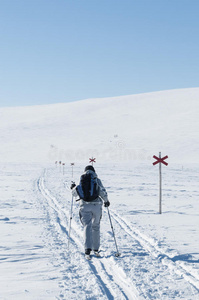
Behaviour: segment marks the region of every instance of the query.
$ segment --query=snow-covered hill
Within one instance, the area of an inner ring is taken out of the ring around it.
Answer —
[[[198,154],[199,144],[198,132],[199,128],[199,88],[174,90],[127,96],[109,98],[84,100],[71,103],[28,107],[0,108],[1,130],[0,140],[1,144],[0,155],[2,161],[50,161],[58,159],[64,161],[80,161],[87,160],[89,156],[97,157],[99,162],[106,161],[129,161],[150,160],[152,156],[160,151],[169,156],[170,162],[199,162]]]

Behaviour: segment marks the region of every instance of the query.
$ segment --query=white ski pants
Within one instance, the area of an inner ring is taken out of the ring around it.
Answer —
[[[102,215],[102,205],[98,203],[97,204],[93,204],[89,203],[82,206],[81,207],[79,212],[80,216],[80,219],[84,227],[84,245],[85,249],[98,250],[100,246],[100,222]]]

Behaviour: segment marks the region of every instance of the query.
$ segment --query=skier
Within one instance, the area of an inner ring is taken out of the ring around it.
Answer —
[[[103,200],[105,207],[109,207],[110,203],[108,199],[107,193],[101,181],[98,177],[93,166],[89,165],[85,167],[84,173],[81,177],[79,187],[74,183],[71,184],[72,193],[74,197],[80,196],[80,207],[79,214],[81,222],[84,227],[84,241],[85,255],[87,259],[90,259],[90,254],[93,249],[95,256],[100,256],[99,252],[100,242],[100,223],[102,215],[102,210]],[[82,177],[89,175],[96,180],[97,190],[96,198],[94,200],[90,201],[83,200],[79,192],[80,185],[85,194],[86,185],[83,181]]]

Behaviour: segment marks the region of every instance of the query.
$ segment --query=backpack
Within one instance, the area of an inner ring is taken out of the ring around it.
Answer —
[[[96,199],[99,195],[99,190],[97,178],[96,174],[93,172],[87,171],[82,175],[80,179],[80,183],[77,187],[76,189],[78,194],[81,199],[87,202],[90,202]]]

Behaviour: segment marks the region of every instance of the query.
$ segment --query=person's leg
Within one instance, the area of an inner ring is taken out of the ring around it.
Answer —
[[[92,250],[92,212],[89,207],[91,205],[85,205],[83,208],[82,206],[79,213],[80,215],[80,219],[84,227],[84,244],[85,252],[87,255],[89,251],[88,249]]]
[[[100,244],[100,222],[102,215],[102,206],[98,204],[93,204],[92,224],[92,249],[95,250],[99,250]]]

